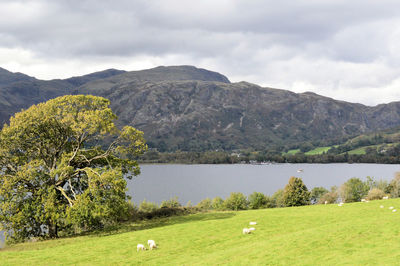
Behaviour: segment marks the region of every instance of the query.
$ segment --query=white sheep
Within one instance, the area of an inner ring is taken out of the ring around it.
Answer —
[[[251,232],[252,231],[248,228],[243,228],[243,234],[250,234]]]
[[[339,206],[343,206],[343,204],[345,203],[341,202],[337,205]]]
[[[324,203],[325,205],[328,204],[328,201],[325,201]]]
[[[389,198],[388,196],[385,196],[381,199],[385,199],[385,200]]]
[[[137,247],[137,252],[140,250],[146,250],[145,246],[142,244],[138,244]]]
[[[251,222],[248,224],[252,225],[256,225],[258,223],[254,222]]]
[[[380,208],[384,208],[384,206],[382,205],[380,205]]]
[[[253,227],[249,228],[250,231],[253,231],[257,230]]]
[[[147,243],[150,247],[150,244],[153,243],[155,244],[155,241],[153,240],[148,240]]]
[[[391,210],[395,208],[392,206],[388,208]]]
[[[158,247],[156,246],[155,242],[151,242],[149,245],[149,249],[152,250]]]
[[[366,202],[366,199],[361,199],[361,202]]]
[[[392,212],[396,212],[398,210],[394,209],[393,208]]]

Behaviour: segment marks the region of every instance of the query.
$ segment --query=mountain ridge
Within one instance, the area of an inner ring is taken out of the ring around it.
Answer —
[[[131,125],[143,131],[150,146],[163,150],[209,150],[222,149],[226,150],[250,148],[261,150],[274,146],[298,142],[315,141],[347,137],[393,127],[400,125],[400,102],[378,105],[374,107],[337,100],[310,92],[298,93],[280,89],[263,87],[247,82],[231,83],[228,78],[219,73],[191,66],[162,66],[140,71],[107,70],[69,79],[44,81],[38,80],[20,80],[16,77],[16,81],[0,88],[0,120],[2,124],[14,113],[33,104],[66,94],[92,94],[110,99],[112,110],[119,116],[118,125]]]

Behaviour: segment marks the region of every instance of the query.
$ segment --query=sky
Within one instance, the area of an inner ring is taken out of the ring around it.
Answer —
[[[218,72],[228,77],[233,82],[246,81],[263,86],[301,92],[310,91],[336,99],[372,105],[400,100],[400,1],[380,0],[236,0],[80,0],[0,0],[0,67],[13,72],[21,72],[40,79],[67,78],[112,68],[130,71],[150,68],[162,65],[190,65]]]

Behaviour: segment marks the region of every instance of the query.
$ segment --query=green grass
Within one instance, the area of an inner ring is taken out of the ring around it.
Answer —
[[[270,264],[279,265],[400,265],[400,198],[391,200],[349,204],[339,207],[335,204],[287,208],[232,212],[215,212],[176,217],[126,225],[118,232],[98,234],[33,243],[25,243],[9,247],[0,252],[0,261],[2,265],[43,265],[66,264],[99,265],[122,265],[126,264],[139,265],[215,265],[219,264],[242,265]],[[148,239],[154,239],[159,245],[158,250],[137,252],[135,247],[139,243],[146,244]],[[248,227],[249,221],[257,221],[256,231],[249,235],[242,235],[242,228]],[[393,206],[399,210],[393,214],[387,207]],[[385,205],[381,210],[380,205]]]
[[[294,149],[290,150],[286,153],[283,154],[285,155],[293,155],[300,152],[300,149]]]
[[[329,147],[318,147],[305,153],[305,155],[318,155],[323,154],[323,153],[328,151],[331,147],[332,146],[327,146]]]

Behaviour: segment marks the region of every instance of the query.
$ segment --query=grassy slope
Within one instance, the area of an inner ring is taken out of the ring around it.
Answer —
[[[246,265],[253,264],[276,264],[297,265],[308,264],[341,265],[345,264],[356,265],[377,265],[398,264],[400,259],[400,199],[349,204],[339,208],[336,204],[250,211],[206,213],[134,224],[121,233],[85,236],[34,243],[28,243],[12,246],[0,252],[0,260],[3,265],[42,264],[126,264],[189,265],[206,264],[210,265],[221,264]],[[136,243],[146,243],[148,239],[154,239],[159,245],[159,250],[136,252]],[[242,235],[242,228],[248,226],[248,221],[257,221],[256,230],[252,235]],[[395,206],[399,211],[392,214],[388,206]],[[384,205],[383,209],[378,207]]]

